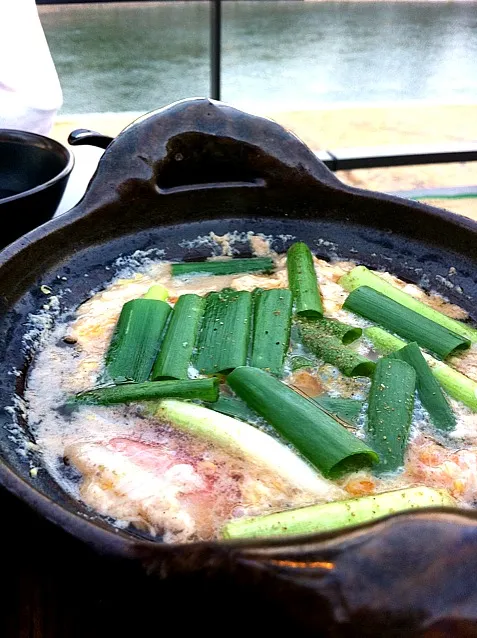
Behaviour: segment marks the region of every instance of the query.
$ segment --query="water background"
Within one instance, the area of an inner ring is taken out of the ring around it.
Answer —
[[[222,99],[240,108],[272,111],[326,107],[331,104],[402,102],[424,100],[446,103],[477,102],[477,2],[295,2],[262,0],[252,1],[222,2],[223,26]],[[63,114],[90,112],[145,112],[185,97],[209,95],[209,4],[205,2],[169,2],[159,3],[80,5],[39,7],[41,19],[60,78],[64,94]]]

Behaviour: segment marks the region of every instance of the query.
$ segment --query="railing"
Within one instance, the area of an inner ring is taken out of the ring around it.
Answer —
[[[403,146],[368,148],[360,148],[318,151],[316,155],[332,171],[387,167],[436,164],[458,162],[477,161],[477,143],[451,144],[443,146]],[[221,0],[210,0],[210,97],[217,100],[221,100],[221,37],[222,23]],[[426,189],[403,191],[397,191],[393,194],[410,197],[472,197],[477,196],[477,186],[472,187],[453,187],[434,189]]]
[[[457,162],[477,161],[477,143],[456,143],[445,145],[419,145],[376,147],[345,148],[332,151],[328,150],[316,152],[317,157],[332,171],[351,170],[370,168],[385,168],[403,166],[437,164]],[[413,199],[439,198],[472,198],[477,197],[477,185],[473,186],[449,187],[392,191],[389,193],[396,195]]]
[[[392,146],[369,148],[346,148],[335,150],[324,150],[316,153],[317,157],[323,161],[327,167],[334,171],[374,168],[437,164],[459,162],[477,161],[477,143],[466,143],[435,146],[430,145],[396,146]],[[210,10],[210,97],[217,100],[221,100],[222,34],[222,21],[221,0],[209,0]],[[423,189],[411,191],[400,191],[395,194],[411,197],[449,197],[453,196],[464,197],[472,197],[477,196],[477,190],[477,186]]]
[[[332,151],[328,150],[317,152],[316,155],[333,171],[362,169],[369,168],[391,167],[473,161],[477,161],[477,143],[455,143],[444,145],[412,145],[400,146],[345,148]]]
[[[210,88],[210,97],[217,100],[221,100],[221,21],[221,0],[210,0]]]

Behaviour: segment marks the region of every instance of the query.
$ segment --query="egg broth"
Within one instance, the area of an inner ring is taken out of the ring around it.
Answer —
[[[70,413],[63,409],[68,397],[98,385],[109,343],[124,303],[144,295],[151,286],[160,283],[170,292],[167,301],[172,307],[180,295],[191,293],[202,295],[227,288],[242,290],[285,288],[288,284],[285,255],[272,252],[270,238],[249,233],[247,239],[254,256],[271,256],[276,264],[273,274],[203,275],[171,276],[170,261],[148,258],[138,267],[138,258],[121,260],[122,267],[110,282],[70,312],[59,315],[43,335],[27,380],[25,397],[28,425],[42,458],[41,468],[32,467],[32,476],[47,470],[65,491],[88,506],[94,512],[111,518],[118,527],[135,527],[169,543],[217,539],[225,522],[238,517],[263,514],[306,505],[418,485],[446,488],[462,507],[472,507],[477,500],[477,414],[453,399],[448,399],[457,417],[457,429],[443,436],[434,429],[417,398],[404,468],[395,474],[376,477],[369,471],[353,472],[333,482],[322,479],[320,491],[305,489],[257,464],[183,432],[148,415],[140,404],[109,406],[82,406]],[[336,368],[313,357],[314,368],[291,372],[290,361],[294,355],[306,353],[293,332],[282,380],[310,396],[325,395],[363,400],[363,408],[353,433],[363,439],[369,379],[363,377],[345,378]],[[329,261],[313,258],[326,316],[360,328],[371,324],[341,308],[348,293],[337,282],[358,263],[336,259]],[[455,319],[466,320],[467,313],[436,294],[428,295],[419,287],[399,280],[390,273],[379,273],[382,278]],[[477,381],[477,353],[476,346],[448,363]],[[220,237],[213,234],[200,240],[220,248],[217,260],[235,254],[235,234]],[[348,347],[374,360],[378,355],[364,336]],[[253,425],[280,439],[267,423],[257,417]],[[201,376],[191,365],[189,377]]]

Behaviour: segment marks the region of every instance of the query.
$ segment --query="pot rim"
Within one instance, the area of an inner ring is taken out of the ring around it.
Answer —
[[[36,194],[45,190],[70,174],[73,169],[75,162],[74,154],[64,145],[55,139],[33,132],[14,129],[0,129],[0,144],[3,142],[11,142],[19,145],[30,146],[29,142],[34,142],[31,145],[53,152],[64,157],[66,164],[62,170],[49,180],[32,188],[4,198],[0,198],[0,205],[20,200],[30,195]]]

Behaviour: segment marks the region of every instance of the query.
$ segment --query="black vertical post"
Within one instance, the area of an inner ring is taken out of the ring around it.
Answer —
[[[210,0],[211,5],[210,18],[210,98],[220,100],[221,88],[221,0]]]

